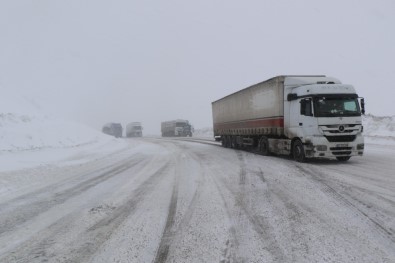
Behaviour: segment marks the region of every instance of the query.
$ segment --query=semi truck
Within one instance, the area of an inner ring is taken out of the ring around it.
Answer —
[[[126,130],[126,137],[142,137],[142,130],[143,130],[141,122],[132,122],[128,124],[127,123]]]
[[[259,152],[264,155],[274,154],[279,155],[289,155],[299,162],[304,162],[312,158],[335,158],[340,161],[348,161],[350,157],[363,155],[364,147],[363,128],[361,114],[365,114],[365,105],[364,98],[358,96],[353,86],[348,84],[342,84],[338,79],[321,75],[285,75],[275,77],[251,86],[229,95],[212,103],[213,129],[215,138],[221,141],[222,146],[229,148],[248,149]]]
[[[106,123],[102,128],[102,132],[106,134],[111,135],[117,138],[123,137],[122,136],[123,129],[121,124],[119,123]]]
[[[192,126],[189,122],[188,120],[178,119],[177,120],[165,121],[161,123],[161,129],[162,137],[172,137],[176,136],[181,137],[192,136],[193,131],[193,127]]]

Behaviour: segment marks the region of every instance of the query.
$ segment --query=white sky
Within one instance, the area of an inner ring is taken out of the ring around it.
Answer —
[[[120,122],[124,125],[133,121],[142,121],[146,133],[160,134],[160,121],[179,118],[189,119],[196,129],[212,126],[211,102],[248,86],[278,75],[293,74],[323,74],[338,78],[344,83],[353,84],[360,95],[366,98],[367,112],[377,115],[395,115],[395,89],[392,79],[395,74],[395,1],[389,0],[302,0],[298,1],[288,0],[223,1],[211,0],[190,1],[180,0],[167,1],[95,0],[0,0],[0,81],[1,97],[16,90],[36,99],[45,109],[57,114],[84,122],[98,129],[105,123],[111,121]]]

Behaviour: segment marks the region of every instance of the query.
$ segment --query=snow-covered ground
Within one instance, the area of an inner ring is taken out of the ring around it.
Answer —
[[[363,115],[364,134],[366,143],[379,144],[385,145],[389,144],[394,145],[395,143],[395,116],[374,116],[369,114],[364,116]]]
[[[22,98],[13,98],[0,104],[0,262],[220,262],[395,262],[395,177],[394,173],[395,153],[394,117],[379,117],[368,115],[364,117],[366,143],[365,156],[352,158],[347,164],[334,161],[315,161],[305,164],[297,163],[285,157],[270,157],[219,147],[214,142],[208,143],[207,139],[212,139],[212,128],[196,129],[193,140],[205,138],[202,143],[166,138],[149,138],[115,139],[83,125],[57,119],[42,113],[34,103]]]

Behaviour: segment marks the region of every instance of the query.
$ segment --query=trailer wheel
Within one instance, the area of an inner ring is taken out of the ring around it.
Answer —
[[[231,139],[231,148],[238,149],[238,146],[236,140],[236,136],[232,136],[230,137]]]
[[[266,156],[270,155],[269,146],[268,140],[267,137],[262,137],[259,141],[259,151],[262,155]]]
[[[226,136],[226,148],[231,148],[231,136]]]
[[[221,140],[220,138],[221,142],[221,146],[223,147],[227,147],[224,145],[226,144],[225,140],[225,136],[221,136]]]
[[[293,145],[293,151],[292,149],[294,160],[295,160],[299,162],[305,162],[306,160],[306,159],[304,151],[304,147],[301,141],[300,140],[296,140]]]
[[[229,137],[228,136],[224,136],[223,139],[223,144],[225,148],[229,148]]]

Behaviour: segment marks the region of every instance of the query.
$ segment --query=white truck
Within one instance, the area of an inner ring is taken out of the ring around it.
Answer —
[[[141,122],[130,122],[126,127],[126,137],[142,137],[142,130],[143,130]]]
[[[188,136],[192,136],[193,131],[193,127],[192,126],[189,122],[188,120],[180,119],[176,119],[178,120],[165,121],[161,123],[161,129],[162,137],[172,137],[176,136],[180,137],[180,136],[184,137]]]
[[[359,97],[352,85],[343,84],[337,79],[323,75],[301,76],[278,76],[246,88],[216,101],[212,102],[213,126],[214,136],[217,140],[221,140],[223,146],[231,148],[247,148],[258,151],[264,155],[275,154],[291,155],[296,161],[303,162],[310,158],[335,158],[340,161],[347,161],[352,156],[362,156],[364,151],[364,139],[362,135],[363,130],[361,114],[365,113],[364,99]]]

